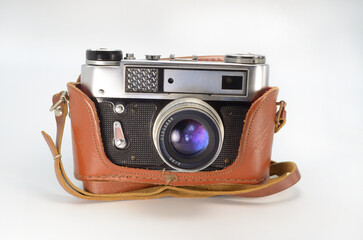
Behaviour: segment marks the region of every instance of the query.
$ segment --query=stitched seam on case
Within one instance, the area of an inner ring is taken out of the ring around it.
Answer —
[[[102,178],[113,177],[111,176],[119,177],[123,177],[128,178],[127,174],[134,175],[132,178],[147,179],[162,180],[166,180],[162,177],[158,177],[156,174],[140,173],[122,172],[122,170],[117,170],[112,168],[105,163],[101,155],[96,142],[96,138],[94,132],[95,132],[93,124],[92,117],[85,100],[76,92],[77,97],[82,100],[81,101],[84,106],[87,110],[89,117],[91,125],[92,131],[93,142],[96,148],[98,156],[103,164],[109,169],[113,171],[116,171],[124,174],[120,175],[106,175]],[[234,181],[235,179],[230,179],[226,178],[218,179],[214,178],[210,179],[193,179],[194,178],[210,176],[219,175],[224,175],[232,172],[241,165],[245,157],[247,147],[251,128],[253,124],[255,118],[260,108],[272,97],[270,96],[265,99],[255,111],[247,131],[246,143],[244,146],[243,155],[241,160],[238,165],[226,172],[216,173],[212,175],[207,175],[185,176],[177,176],[182,181],[202,181],[225,180],[229,180]],[[239,181],[261,181],[267,179],[265,178],[261,179],[237,179]],[[143,175],[156,176],[154,177],[141,177],[136,175]],[[84,178],[91,178],[95,176],[78,176]],[[75,91],[80,91],[79,89],[75,89]],[[75,85],[71,87],[76,88]],[[96,113],[95,109],[92,108]],[[191,177],[192,179],[187,179]]]
[[[220,173],[215,174],[218,175],[224,175],[233,171],[240,166],[244,159],[249,138],[250,132],[251,127],[257,114],[260,109],[269,98],[266,98],[260,105],[256,110],[252,118],[250,125],[247,131],[246,143],[243,151],[243,155],[241,160],[238,165],[237,165],[232,169],[226,172]],[[98,155],[101,161],[105,166],[111,170],[116,171],[121,173],[122,171],[111,168],[104,162],[102,156],[101,156],[95,140],[94,129],[93,123],[92,121],[92,117],[86,104],[84,99],[77,95],[81,101],[82,103],[86,108],[90,119],[92,131],[93,141],[95,145]],[[177,176],[179,177],[185,181],[189,180],[183,178],[195,178],[199,177],[214,176],[212,175],[199,175],[195,176]],[[122,174],[139,175],[143,175],[158,176],[154,174],[140,173],[133,173],[125,172]],[[198,179],[198,181],[203,181],[203,180],[207,181],[216,180],[230,180],[227,178],[225,179]],[[146,179],[164,180],[164,178],[159,177],[157,178],[143,178]],[[137,178],[141,178],[143,177],[134,176]],[[255,181],[255,179],[254,179],[250,179],[248,180]],[[119,175],[119,177],[125,176],[123,175]],[[195,180],[191,180],[189,181],[193,181]]]
[[[238,181],[250,181],[259,182],[265,180],[266,180],[266,178],[258,179],[226,179],[222,178],[222,179],[186,179],[182,181],[197,181],[214,180],[221,180]],[[120,175],[110,175],[92,176],[86,176],[78,175],[77,177],[81,178],[92,179],[97,180],[94,178],[100,178],[104,179],[113,178],[120,178]],[[132,179],[135,177],[133,176],[129,177],[125,177],[125,179]],[[149,179],[151,178],[138,177],[136,178],[145,179]]]
[[[251,129],[257,114],[262,106],[272,97],[270,96],[263,101],[261,103],[254,113],[251,120],[250,125],[247,131],[246,142],[244,145],[243,154],[241,160],[238,164],[228,171],[220,173],[215,173],[215,175],[222,175],[233,172],[234,171],[241,165],[245,158],[246,152],[247,147],[249,142],[250,131]],[[193,178],[202,177],[212,176],[214,175],[209,175],[205,174],[207,175],[188,176],[182,176],[179,178],[184,180],[185,177]],[[224,180],[228,180],[230,179],[226,179]]]
[[[135,175],[146,175],[155,176],[157,177],[157,175],[153,174],[140,173],[136,173],[122,172],[121,170],[117,170],[112,168],[105,163],[101,155],[95,139],[96,139],[95,134],[95,130],[93,125],[92,118],[91,114],[85,101],[82,97],[77,94],[79,93],[75,94],[79,98],[86,109],[88,113],[91,125],[92,135],[93,142],[96,148],[97,152],[99,158],[105,167],[106,166],[108,169],[122,173],[124,174],[122,175],[118,175],[121,177],[125,175],[126,174]],[[160,180],[164,180],[164,178],[160,177],[157,178],[149,178],[151,179]],[[147,179],[146,177],[145,179]]]

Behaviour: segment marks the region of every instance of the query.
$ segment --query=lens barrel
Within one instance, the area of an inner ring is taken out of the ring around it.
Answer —
[[[182,98],[173,101],[164,107],[160,112],[155,121],[153,128],[153,138],[154,144],[160,156],[164,162],[174,169],[178,171],[190,172],[202,170],[212,164],[218,156],[222,147],[224,135],[223,123],[218,114],[210,105],[203,101],[195,98]]]

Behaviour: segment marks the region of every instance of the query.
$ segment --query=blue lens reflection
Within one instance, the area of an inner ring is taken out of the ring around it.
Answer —
[[[176,124],[171,133],[171,142],[174,148],[180,153],[188,155],[192,155],[202,151],[208,146],[209,142],[209,138],[208,133],[203,124],[195,120],[190,119],[186,119]]]

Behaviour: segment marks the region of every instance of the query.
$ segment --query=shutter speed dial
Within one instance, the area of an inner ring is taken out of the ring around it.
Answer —
[[[101,49],[88,49],[86,52],[86,63],[90,65],[119,65],[121,60],[122,60],[122,51],[120,50],[114,50],[103,48],[99,48]]]

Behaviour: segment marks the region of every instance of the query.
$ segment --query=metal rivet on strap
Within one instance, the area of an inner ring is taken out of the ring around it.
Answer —
[[[67,99],[69,98],[68,95],[67,91],[63,91],[60,98],[56,103],[51,106],[50,111],[54,111],[62,102],[66,102],[70,101]]]
[[[55,115],[56,117],[60,117],[62,114],[63,113],[62,108],[63,107],[59,106],[55,109]]]
[[[63,156],[60,154],[56,156],[55,155],[54,160],[56,160],[57,158],[61,158]]]

